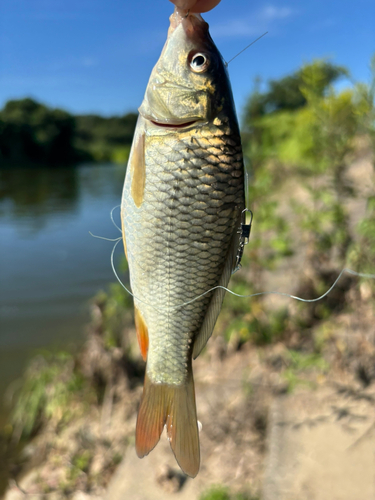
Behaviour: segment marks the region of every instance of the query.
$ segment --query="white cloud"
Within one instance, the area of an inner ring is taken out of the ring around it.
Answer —
[[[272,5],[270,5],[265,7],[260,11],[259,16],[266,20],[273,21],[271,20],[278,19],[284,19],[289,17],[293,15],[295,13],[294,12],[291,8],[287,7],[276,7]]]
[[[270,4],[257,11],[248,14],[239,18],[228,19],[224,24],[212,25],[211,30],[214,38],[225,37],[243,37],[259,35],[265,32],[265,31],[274,30],[279,23],[288,19],[297,14],[297,12],[291,8],[286,6],[281,7],[272,5]]]

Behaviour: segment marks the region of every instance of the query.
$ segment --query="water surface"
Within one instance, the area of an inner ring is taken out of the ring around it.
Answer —
[[[51,169],[47,168],[29,169],[17,168],[0,170],[0,400],[8,383],[20,376],[28,358],[40,348],[62,348],[80,344],[84,338],[84,327],[89,317],[89,301],[98,291],[115,280],[110,264],[111,243],[93,238],[88,231],[111,238],[121,235],[110,220],[110,210],[120,202],[125,166],[99,165],[84,165],[74,168]],[[117,209],[114,214],[119,224],[119,213]],[[121,255],[120,248],[116,255]]]

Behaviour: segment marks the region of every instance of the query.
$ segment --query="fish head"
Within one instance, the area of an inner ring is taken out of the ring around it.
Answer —
[[[157,125],[173,127],[183,127],[198,122],[204,123],[213,120],[226,107],[229,112],[234,109],[232,94],[225,64],[209,33],[208,25],[199,14],[186,14],[176,8],[170,19],[171,24],[168,33],[168,37],[160,57],[151,74],[143,102],[138,111],[143,117]]]

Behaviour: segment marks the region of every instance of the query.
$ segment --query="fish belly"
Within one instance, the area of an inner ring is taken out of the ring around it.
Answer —
[[[136,204],[132,196],[133,168],[128,169],[125,182],[122,205],[122,214],[130,273],[130,279],[136,307],[141,313],[147,326],[149,339],[147,362],[147,375],[153,383],[184,384],[188,375],[193,343],[200,330],[212,297],[212,292],[197,298],[219,283],[228,258],[234,259],[229,253],[231,243],[237,232],[239,216],[244,205],[243,166],[240,140],[237,133],[212,126],[205,129],[193,130],[178,135],[165,133],[145,133],[144,140],[145,181],[142,201]]]

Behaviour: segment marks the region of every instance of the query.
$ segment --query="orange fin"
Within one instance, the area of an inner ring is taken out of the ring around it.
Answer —
[[[171,385],[156,383],[152,383],[146,374],[142,401],[138,415],[136,431],[136,454],[141,458],[148,454],[157,444],[166,422],[168,438],[176,459],[183,472],[191,477],[195,477],[199,471],[200,459],[199,439],[197,421],[193,378],[191,370],[187,382],[183,385]]]
[[[135,324],[137,333],[137,337],[142,356],[145,362],[147,358],[148,347],[149,341],[148,332],[148,328],[142,315],[138,308],[134,305],[134,310]]]
[[[166,418],[166,401],[165,386],[160,384],[152,384],[146,373],[142,399],[137,418],[136,433],[136,450],[138,457],[142,458],[150,452],[155,447],[159,440],[163,429]]]
[[[191,370],[188,379],[185,385],[177,386],[172,395],[167,418],[167,433],[170,444],[176,459],[183,472],[191,477],[195,477],[199,471],[200,461],[199,435],[197,421],[195,397],[193,376]]]

